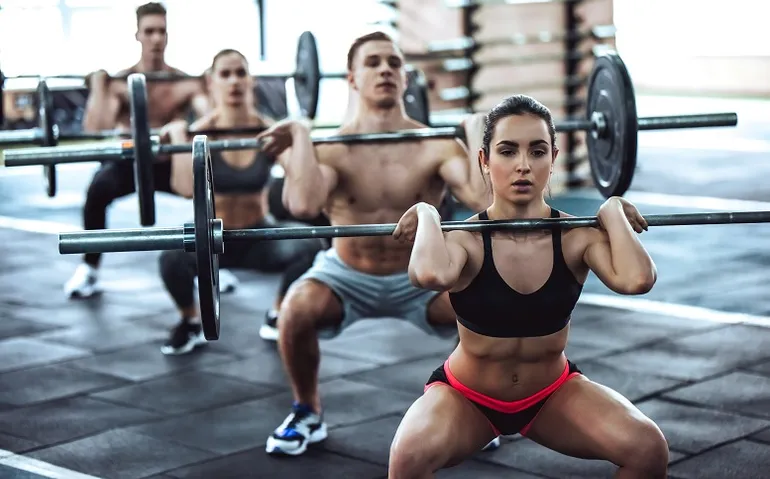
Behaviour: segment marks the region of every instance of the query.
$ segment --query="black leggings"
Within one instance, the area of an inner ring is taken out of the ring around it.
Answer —
[[[219,264],[221,268],[250,269],[262,272],[283,272],[279,293],[280,297],[284,295],[292,283],[311,267],[317,253],[328,246],[326,242],[320,239],[309,239],[270,240],[249,242],[233,242],[226,245],[225,253],[219,256]],[[178,308],[188,308],[194,305],[194,279],[197,274],[197,266],[195,254],[176,250],[162,252],[159,259],[160,273],[165,286]],[[252,228],[306,226],[302,224],[285,222],[276,222],[270,219]]]
[[[130,195],[136,191],[134,179],[133,162],[129,161],[116,161],[112,162],[105,162],[95,174],[88,188],[83,212],[84,230],[105,229],[106,223],[107,209],[114,200]],[[162,161],[154,164],[154,176],[155,190],[172,193],[170,182],[171,174],[171,161]],[[101,259],[101,253],[87,253],[85,257],[85,262],[94,267],[98,267]]]

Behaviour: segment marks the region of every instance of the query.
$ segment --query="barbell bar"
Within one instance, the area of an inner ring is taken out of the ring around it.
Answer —
[[[196,253],[199,276],[198,282],[201,318],[205,339],[216,340],[220,336],[219,281],[218,255],[223,254],[229,243],[241,241],[257,241],[314,238],[385,236],[393,234],[397,224],[372,224],[340,226],[270,228],[225,230],[221,219],[216,218],[213,189],[213,179],[209,144],[206,135],[196,135],[192,143],[194,194],[194,221],[177,227],[99,230],[60,233],[58,239],[59,254],[71,254],[179,250]],[[461,230],[474,232],[491,231],[512,231],[590,227],[600,227],[598,217],[573,217],[509,220],[449,221],[440,223],[443,231]],[[749,212],[721,212],[644,215],[649,226],[764,223],[770,222],[770,211],[753,211]]]

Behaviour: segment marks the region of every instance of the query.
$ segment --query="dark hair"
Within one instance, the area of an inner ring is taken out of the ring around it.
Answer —
[[[218,52],[213,58],[209,71],[212,73],[214,72],[216,63],[221,57],[232,54],[235,54],[241,57],[244,61],[244,62],[248,64],[248,61],[244,55],[239,51],[235,49],[231,49],[227,48],[229,49],[224,49]]]
[[[375,31],[365,35],[361,36],[354,40],[349,49],[347,57],[347,67],[348,71],[351,71],[356,53],[362,45],[372,41],[386,41],[395,44],[394,40],[390,36],[383,32],[379,31]]]
[[[165,7],[160,3],[156,2],[151,2],[140,6],[136,9],[137,27],[140,21],[144,16],[151,15],[161,15],[165,17],[167,15],[167,11]]]
[[[485,125],[482,148],[488,158],[490,154],[490,145],[497,123],[502,119],[510,116],[527,114],[535,116],[541,119],[546,123],[550,137],[552,149],[555,145],[555,125],[550,110],[537,100],[527,95],[520,94],[511,96],[506,98],[490,110],[485,119]]]

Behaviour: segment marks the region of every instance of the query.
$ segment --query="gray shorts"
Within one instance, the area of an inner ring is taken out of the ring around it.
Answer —
[[[343,312],[343,321],[338,327],[319,330],[319,337],[325,339],[333,338],[349,326],[359,320],[364,319],[388,317],[406,321],[431,335],[447,338],[457,336],[457,324],[445,325],[433,325],[429,323],[427,313],[429,304],[440,292],[418,288],[412,285],[406,272],[382,276],[366,274],[353,269],[342,261],[334,248],[318,252],[311,268],[296,281],[311,279],[322,283],[330,288],[342,302]]]

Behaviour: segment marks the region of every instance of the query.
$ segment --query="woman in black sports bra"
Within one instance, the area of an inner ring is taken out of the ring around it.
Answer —
[[[439,213],[425,202],[413,206],[401,219],[393,235],[405,241],[415,241],[408,270],[413,284],[432,290],[447,291],[457,315],[460,343],[448,359],[431,374],[423,395],[408,409],[391,445],[389,478],[426,478],[439,469],[455,465],[475,454],[497,436],[519,433],[544,446],[566,455],[610,461],[619,467],[617,478],[666,478],[669,447],[659,428],[622,395],[585,377],[565,356],[570,317],[590,270],[608,287],[619,294],[643,294],[649,291],[657,278],[654,263],[636,236],[648,227],[634,206],[622,198],[609,198],[597,212],[603,227],[522,232],[473,233],[465,231],[441,232]],[[478,156],[484,176],[489,178],[494,196],[492,206],[467,221],[568,216],[548,206],[544,197],[558,151],[551,111],[530,97],[519,95],[505,99],[487,114],[484,142]]]
[[[211,151],[213,179],[217,217],[222,219],[225,228],[232,229],[289,226],[290,222],[276,222],[268,212],[266,195],[270,171],[277,160],[259,151],[243,150],[241,151]],[[254,85],[246,60],[240,52],[230,49],[219,52],[214,58],[206,81],[214,106],[212,111],[189,126],[190,131],[226,129],[255,129],[268,127],[270,120],[262,117],[255,108]],[[219,260],[221,267],[283,273],[278,293],[273,303],[264,305],[269,315],[262,329],[266,329],[270,321],[275,321],[277,307],[290,285],[312,266],[316,254],[327,246],[322,239],[308,239],[269,241],[230,244]],[[166,251],[159,256],[160,272],[165,286],[177,307],[181,318],[161,350],[165,354],[184,354],[205,343],[194,297],[194,282],[197,271],[195,254],[182,251]],[[191,198],[193,191],[192,154],[179,154],[172,157],[171,186],[179,195]],[[171,143],[189,143],[188,127],[185,121],[167,125],[163,134]],[[253,135],[258,131],[246,131],[238,134],[227,134],[228,139]],[[221,134],[209,135],[212,140],[224,138]]]

